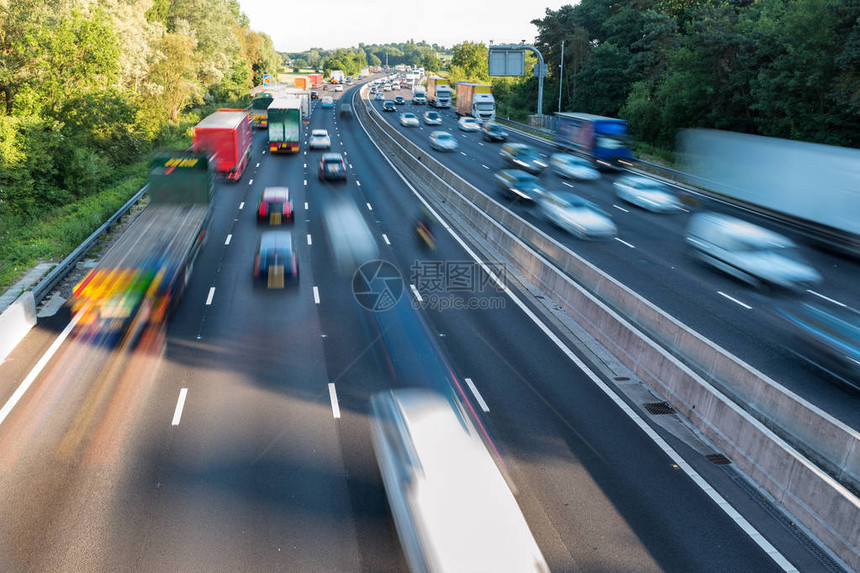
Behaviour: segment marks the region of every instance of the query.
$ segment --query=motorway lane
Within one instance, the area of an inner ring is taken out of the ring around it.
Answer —
[[[491,308],[501,299],[504,305],[498,310],[440,310],[431,306],[424,312],[461,381],[469,377],[490,405],[491,412],[480,417],[491,429],[511,468],[527,518],[553,570],[771,570],[775,565],[678,468],[595,387],[511,302],[493,291],[475,294],[477,305]],[[390,241],[402,274],[420,286],[422,265],[438,260],[460,267],[470,259],[447,233],[438,233],[438,250],[430,255],[418,248],[412,235],[410,214],[418,211],[417,200],[385,171],[376,169],[370,174],[362,174],[361,199],[372,204],[373,212]],[[808,569],[820,567],[814,557],[772,523],[766,526],[784,550]],[[379,164],[373,150],[360,143],[367,137],[357,129],[344,132],[349,148],[360,147],[356,164]],[[437,305],[450,294],[431,289],[422,293],[426,303],[438,294]],[[466,305],[471,293],[455,293]],[[732,494],[747,499],[747,493],[730,489]],[[702,471],[713,472],[713,466],[706,464]]]
[[[770,297],[710,268],[693,259],[685,247],[683,236],[689,214],[663,215],[650,213],[615,199],[612,182],[618,175],[605,172],[602,180],[592,183],[566,182],[548,171],[540,178],[548,189],[565,191],[571,189],[592,201],[612,216],[619,228],[619,241],[596,242],[582,241],[553,226],[532,206],[508,203],[500,194],[491,176],[503,166],[498,155],[500,144],[481,141],[480,133],[463,133],[458,130],[454,110],[439,110],[444,118],[442,126],[424,126],[420,129],[401,127],[398,120],[400,111],[412,111],[420,116],[427,107],[407,104],[394,113],[381,113],[393,126],[487,194],[670,314],[798,394],[854,428],[860,428],[860,396],[830,379],[822,372],[793,354],[799,346],[772,312],[773,304],[793,300],[788,296]],[[814,291],[860,309],[860,293],[854,285],[859,268],[856,262],[801,246],[802,253],[824,276],[825,282]],[[431,150],[427,142],[430,131],[441,127],[454,133],[460,142],[459,151],[444,154]],[[512,133],[510,140],[531,143],[547,156],[555,151],[551,146]],[[712,201],[703,201],[706,208],[722,212],[732,211]],[[806,298],[816,300],[816,295],[807,293]],[[754,222],[766,224],[756,218],[747,216]],[[381,102],[373,101],[374,107],[381,108]]]

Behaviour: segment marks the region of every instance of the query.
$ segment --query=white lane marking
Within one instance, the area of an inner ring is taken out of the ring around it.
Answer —
[[[253,179],[250,179],[249,181],[249,185],[252,185],[253,183]]]
[[[410,288],[412,291],[415,297],[418,302],[422,302],[423,300],[419,292],[414,284],[410,284]]]
[[[843,307],[847,308],[847,305],[824,295],[816,292],[812,290],[807,289],[807,292],[837,305],[841,307]]]
[[[481,395],[478,391],[473,382],[470,378],[465,378],[466,382],[479,404],[481,408],[484,412],[490,412],[489,408]]]
[[[262,154],[265,154],[267,152],[264,150],[263,149]]]
[[[615,240],[631,248],[635,248],[635,246],[619,238],[615,237]]]
[[[373,209],[370,203],[368,203],[370,202],[366,203],[366,205],[368,209],[368,210],[372,211]]]
[[[362,184],[358,181],[356,181],[356,185],[360,187],[361,185]]]
[[[466,156],[466,153],[461,151],[460,153],[464,156]]]
[[[245,202],[244,204],[244,202],[240,202],[239,208],[241,211],[244,207]]]
[[[308,245],[312,245],[312,238],[310,233],[308,233],[307,236],[307,243]]]
[[[562,181],[562,184],[567,186],[571,188],[575,187],[574,186],[566,181]]]
[[[484,168],[489,170],[490,169],[487,165],[483,164],[482,163],[482,167],[484,167]]]
[[[546,154],[542,153],[539,154],[544,158],[547,158],[548,156]]]
[[[89,307],[85,307],[76,314],[39,360],[0,410],[0,425],[2,423],[24,394],[35,380],[81,319]]]
[[[210,287],[210,288],[207,299],[205,304],[208,305],[206,306],[211,305],[215,292],[215,287]]]
[[[628,210],[617,205],[613,204],[613,207],[617,209],[626,213],[630,213],[629,212]]]
[[[333,416],[336,420],[340,418],[340,412],[337,395],[335,387],[335,383],[329,383],[328,386]]]
[[[304,180],[304,185],[307,186],[307,179]]]
[[[320,304],[320,298],[319,291],[317,286],[313,286],[313,293],[315,304]]]
[[[305,152],[302,154],[307,155],[307,151],[303,151]]]
[[[304,204],[304,209],[307,210],[308,210],[308,204],[306,201]]]
[[[752,307],[740,301],[725,293],[721,291],[717,291],[719,295],[720,295],[726,298],[747,309],[751,311]]]
[[[483,146],[485,145],[481,142],[479,142],[477,143],[481,146]]]
[[[172,421],[172,425],[175,426],[179,425],[184,406],[186,400],[187,392],[187,388],[182,388],[180,391],[174,414]]]
[[[256,166],[258,169],[260,165],[259,161],[257,164],[256,162]]]
[[[675,461],[679,468],[707,495],[784,571],[796,573],[797,569],[769,542],[723,497],[705,480],[661,437],[614,391],[602,380],[559,339],[489,268],[464,241],[424,199],[387,157],[383,154],[384,158],[389,165],[401,178],[404,183],[461,246],[485,272],[556,346],[602,390],[669,458]],[[381,149],[371,140],[375,147],[382,153]]]
[[[225,241],[225,245],[229,245],[231,241],[232,235],[233,234],[228,234]]]
[[[305,162],[303,165],[304,168],[307,168],[307,164]]]
[[[353,165],[351,164],[349,164],[349,168],[352,169],[353,169]]]
[[[391,244],[387,235],[383,233],[382,236],[387,246]]]
[[[348,152],[344,151],[343,155],[346,156],[348,155]]]

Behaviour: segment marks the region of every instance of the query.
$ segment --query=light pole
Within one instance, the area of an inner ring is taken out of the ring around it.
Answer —
[[[559,76],[559,95],[558,112],[561,113],[562,111],[561,103],[562,99],[563,69],[564,59],[564,40],[562,40],[561,45],[560,75]]]

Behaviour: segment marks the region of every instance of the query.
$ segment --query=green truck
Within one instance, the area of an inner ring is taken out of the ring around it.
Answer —
[[[299,152],[303,111],[302,99],[298,96],[275,98],[267,109],[269,150],[272,153],[280,153],[284,152],[295,153]]]
[[[263,129],[267,128],[267,111],[274,98],[271,93],[262,92],[254,96],[249,110],[251,115],[252,125],[254,128]]]

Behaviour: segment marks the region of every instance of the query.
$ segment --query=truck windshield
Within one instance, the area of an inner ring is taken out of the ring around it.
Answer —
[[[485,102],[480,103],[476,104],[477,109],[480,111],[493,111],[494,109],[494,104],[489,103]]]

